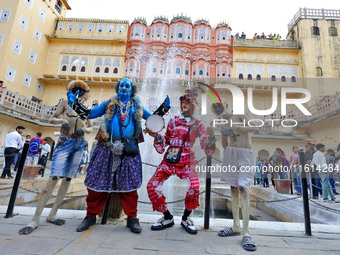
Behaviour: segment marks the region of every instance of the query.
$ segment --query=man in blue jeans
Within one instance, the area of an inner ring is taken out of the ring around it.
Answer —
[[[324,154],[325,150],[325,146],[324,145],[319,143],[316,146],[317,151],[313,154],[313,158],[311,164],[311,166],[315,165],[320,177],[321,177],[322,183],[322,188],[323,198],[324,202],[335,202],[336,200],[334,194],[333,194],[331,186],[329,182],[329,171],[330,171],[329,167],[326,162],[326,158]],[[330,199],[327,199],[329,195]]]
[[[314,167],[312,167],[310,172],[311,176],[312,186],[313,199],[318,199],[320,193],[321,196],[322,194],[321,181],[318,173],[317,172],[315,165]],[[306,151],[304,156],[305,162],[305,164],[311,164],[313,158],[313,154],[316,152],[315,147],[315,142],[311,141],[309,143],[308,141],[307,151]]]

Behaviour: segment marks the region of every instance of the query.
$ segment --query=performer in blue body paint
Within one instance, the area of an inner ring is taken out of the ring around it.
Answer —
[[[119,192],[124,212],[128,216],[127,225],[133,233],[140,233],[142,229],[137,218],[137,207],[138,195],[137,191],[142,183],[142,164],[141,157],[139,152],[138,143],[143,142],[143,136],[141,124],[141,118],[146,119],[152,114],[144,109],[138,97],[136,97],[136,87],[130,79],[124,78],[117,83],[115,89],[117,94],[97,107],[90,110],[83,106],[77,99],[78,93],[73,94],[69,90],[68,97],[70,105],[81,117],[89,119],[95,119],[105,114],[105,119],[96,137],[98,142],[95,148],[88,167],[85,181],[85,185],[88,190],[88,195],[86,199],[87,205],[87,215],[81,224],[77,227],[78,232],[84,231],[96,223],[96,216],[101,213],[111,192]],[[162,105],[158,108],[154,114],[163,115],[170,107],[170,101],[168,95]]]

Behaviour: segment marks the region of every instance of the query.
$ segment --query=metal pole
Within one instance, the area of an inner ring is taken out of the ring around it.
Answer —
[[[211,156],[207,156],[207,162],[206,181],[206,185],[205,200],[205,204],[204,223],[204,229],[209,229],[209,220],[210,206],[211,188],[211,177],[210,168],[212,164],[212,158]]]
[[[289,174],[289,178],[291,181],[291,185],[290,186],[291,190],[291,194],[294,194],[293,189],[293,184],[294,174],[293,170],[294,172],[293,166],[292,169],[287,173]]]
[[[305,228],[305,234],[309,236],[313,235],[312,234],[311,230],[310,213],[309,208],[308,191],[306,174],[305,167],[304,153],[303,148],[300,148],[299,153],[300,163],[302,167],[301,178],[302,184],[302,188],[303,202],[304,208]]]
[[[111,201],[113,194],[111,191],[110,194],[107,200],[104,210],[102,219],[101,224],[106,224],[107,222],[109,210]]]
[[[27,140],[26,143],[24,145],[18,168],[13,187],[10,198],[9,203],[5,217],[5,218],[9,218],[13,216],[13,213],[16,199],[23,171],[27,154],[28,153],[29,143]]]

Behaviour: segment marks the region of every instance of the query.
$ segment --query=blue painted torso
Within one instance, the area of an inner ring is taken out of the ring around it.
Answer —
[[[115,108],[114,115],[110,123],[109,128],[110,128],[109,133],[111,136],[113,141],[121,137],[133,137],[135,132],[134,116],[135,112],[135,106],[133,106],[129,109],[129,113],[126,117],[126,121],[122,121],[120,118],[119,107]],[[122,133],[120,135],[120,124],[121,126],[121,131]],[[104,120],[107,121],[109,120]]]

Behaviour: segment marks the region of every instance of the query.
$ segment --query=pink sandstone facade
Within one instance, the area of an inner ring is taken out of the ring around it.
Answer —
[[[169,22],[167,18],[163,17],[158,17],[153,20],[150,26],[147,25],[145,20],[141,18],[135,19],[129,27],[126,54],[125,76],[137,79],[163,79],[183,81],[189,81],[222,82],[227,80],[231,77],[232,59],[232,44],[231,29],[227,23],[219,23],[216,28],[212,28],[207,20],[198,20],[192,24],[191,19],[182,15],[175,17]]]

